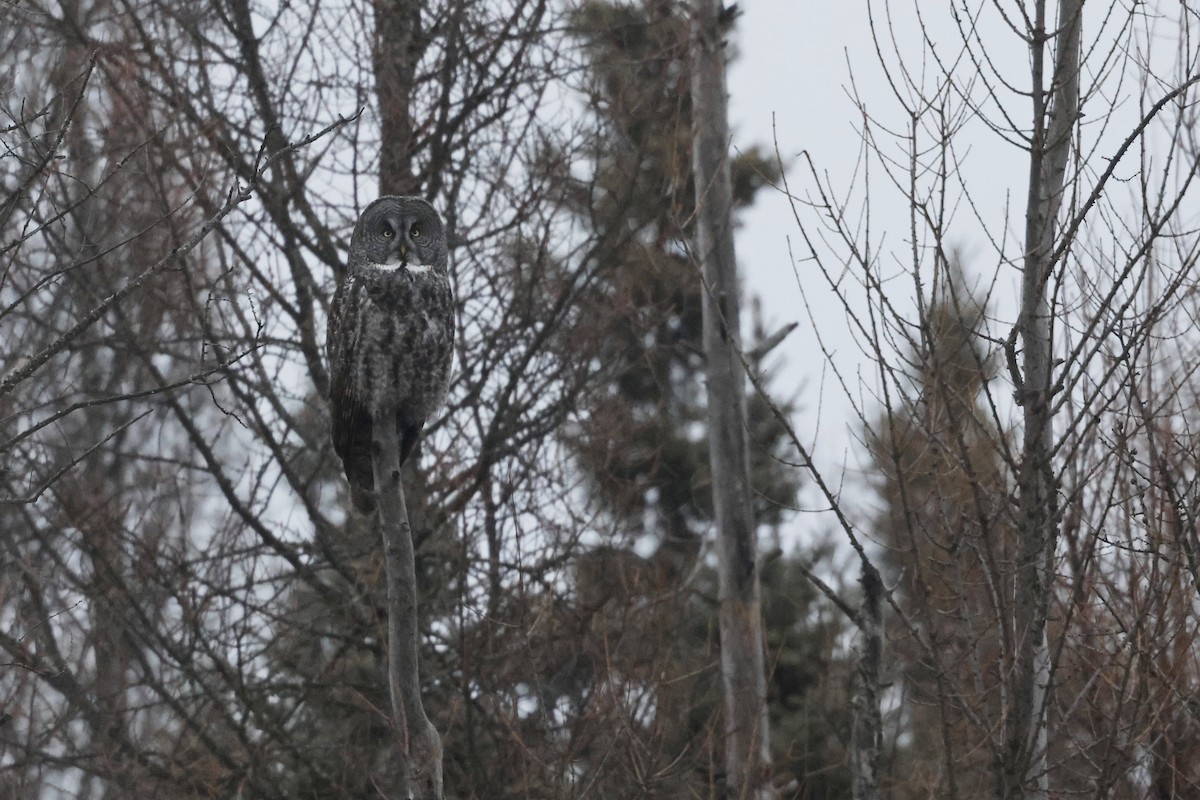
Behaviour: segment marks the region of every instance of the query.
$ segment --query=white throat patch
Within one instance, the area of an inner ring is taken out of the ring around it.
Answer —
[[[373,269],[384,272],[389,272],[394,271],[403,267],[409,272],[415,274],[420,274],[428,272],[432,269],[432,265],[414,263],[410,262],[405,264],[398,258],[394,257],[385,262],[368,262],[367,266]]]

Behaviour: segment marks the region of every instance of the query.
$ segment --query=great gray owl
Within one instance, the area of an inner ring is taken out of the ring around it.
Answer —
[[[373,509],[372,421],[387,413],[396,414],[401,464],[408,458],[426,421],[442,404],[448,387],[455,331],[454,300],[447,265],[447,242],[442,220],[431,205],[419,197],[383,196],[369,205],[362,213],[352,235],[347,277],[337,289],[329,315],[326,346],[330,363],[333,442],[344,468],[356,506],[365,513]]]

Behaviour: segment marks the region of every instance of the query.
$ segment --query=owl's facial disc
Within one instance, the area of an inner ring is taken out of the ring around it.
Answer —
[[[391,235],[387,237],[389,241],[389,255],[380,267],[391,271],[403,267],[411,274],[420,274],[430,271],[432,265],[421,262],[418,252],[417,242],[425,235],[424,226],[420,221],[410,215],[400,215],[388,219],[387,227]]]

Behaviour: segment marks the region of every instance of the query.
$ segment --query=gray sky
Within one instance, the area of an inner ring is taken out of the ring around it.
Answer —
[[[851,65],[860,91],[882,106],[888,92],[872,46],[865,0],[837,3],[806,0],[753,0],[739,4],[744,11],[734,35],[738,55],[729,76],[734,147],[755,144],[777,149],[785,162],[790,162],[789,179],[793,192],[803,191],[810,183],[798,155],[806,150],[820,170],[828,172],[834,185],[850,190],[861,143],[853,124],[858,114],[849,93]],[[798,432],[813,448],[820,465],[832,475],[841,471],[841,465],[857,466],[855,437],[860,429],[843,394],[828,373],[814,339],[814,323],[839,356],[839,364],[853,372],[863,360],[845,325],[843,312],[811,264],[792,260],[804,252],[791,207],[784,195],[767,189],[761,192],[754,208],[745,215],[736,245],[746,289],[761,298],[769,330],[792,320],[802,324],[777,351],[784,368],[773,383],[776,391],[787,394],[804,387],[798,398],[804,412],[793,420]],[[878,202],[872,215],[872,238],[878,239],[892,226],[904,227],[906,221],[897,196]],[[815,318],[810,320],[797,284],[797,273],[803,281]],[[886,240],[900,245],[900,237],[886,232]],[[811,522],[798,519],[797,524],[805,528]]]

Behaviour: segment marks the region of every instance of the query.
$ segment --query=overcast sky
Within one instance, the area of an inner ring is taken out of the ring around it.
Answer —
[[[849,94],[851,65],[859,91],[883,107],[888,91],[874,54],[865,0],[832,3],[809,0],[752,0],[739,4],[744,9],[733,37],[738,55],[728,75],[734,147],[758,144],[778,149],[785,162],[790,162],[789,179],[794,192],[808,185],[798,154],[807,150],[820,170],[827,171],[835,185],[850,189],[860,146],[854,123],[858,113]],[[824,288],[824,281],[810,263],[794,262],[789,247],[798,255],[803,251],[790,205],[784,196],[768,189],[761,192],[756,206],[745,215],[735,244],[747,290],[761,298],[769,328],[794,320],[802,324],[777,351],[785,368],[776,378],[773,388],[784,394],[804,387],[798,398],[805,411],[794,420],[798,433],[816,445],[815,452],[821,467],[836,475],[844,464],[856,469],[855,440],[859,428],[840,389],[834,386],[814,341],[813,323],[839,352],[839,362],[852,370],[860,359],[856,344],[848,335],[841,309]],[[899,245],[902,235],[886,228],[906,224],[898,197],[876,205],[873,235]],[[805,285],[816,319],[810,320],[797,285],[797,272]]]

